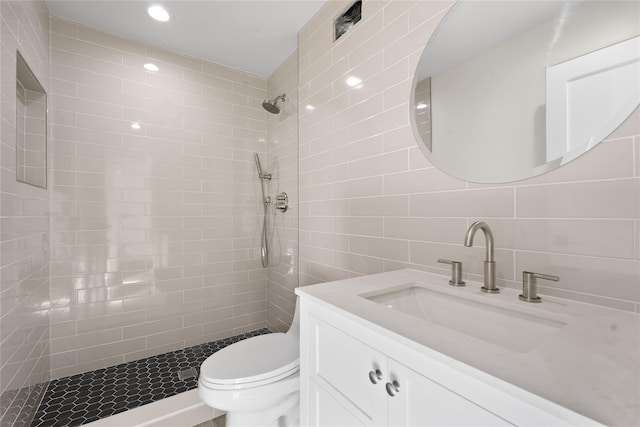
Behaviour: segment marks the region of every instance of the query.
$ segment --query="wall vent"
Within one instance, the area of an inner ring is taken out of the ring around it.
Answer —
[[[358,0],[351,5],[346,11],[337,17],[334,21],[334,41],[336,41],[344,34],[356,24],[361,20],[362,0]]]

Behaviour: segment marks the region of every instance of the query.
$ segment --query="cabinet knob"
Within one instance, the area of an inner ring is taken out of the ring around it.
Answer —
[[[399,383],[395,380],[391,382],[386,383],[386,390],[389,396],[394,397],[399,391]]]
[[[373,370],[369,372],[369,378],[372,384],[376,384],[379,382],[378,381],[382,380],[382,372],[378,369],[377,368],[374,372]]]

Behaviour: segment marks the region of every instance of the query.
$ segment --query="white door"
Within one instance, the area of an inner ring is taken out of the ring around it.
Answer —
[[[399,363],[389,358],[388,362],[389,378],[388,417],[389,426],[495,426],[512,425],[503,419]],[[397,388],[392,384],[396,382]]]
[[[312,380],[307,381],[307,395],[310,402],[308,414],[302,425],[313,427],[360,427],[364,425],[361,421],[344,406],[339,403],[333,396],[322,387],[318,385]]]
[[[384,388],[386,373],[386,357],[361,342],[313,316],[309,316],[309,327],[312,338],[308,341],[310,348],[311,380],[315,381],[360,420],[364,425],[386,425],[386,395]]]
[[[605,138],[623,122],[626,118],[640,103],[640,37],[636,37],[547,68],[546,75],[547,161],[552,161],[581,147],[577,154],[570,155],[562,164],[589,149]]]

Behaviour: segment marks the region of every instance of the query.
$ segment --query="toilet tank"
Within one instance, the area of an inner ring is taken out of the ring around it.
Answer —
[[[289,329],[286,334],[293,337],[298,340],[300,339],[300,331],[299,308],[299,297],[296,296],[296,303],[295,308],[294,315],[291,327]]]

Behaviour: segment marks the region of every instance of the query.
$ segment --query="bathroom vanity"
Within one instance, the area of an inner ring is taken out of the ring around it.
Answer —
[[[518,300],[519,291],[504,289],[499,295],[480,292],[482,284],[468,281],[465,287],[456,288],[448,285],[448,277],[408,269],[299,288],[301,315],[301,424],[314,426],[379,425],[432,425],[638,425],[640,400],[639,339],[639,315],[565,300],[544,297],[540,305]]]

